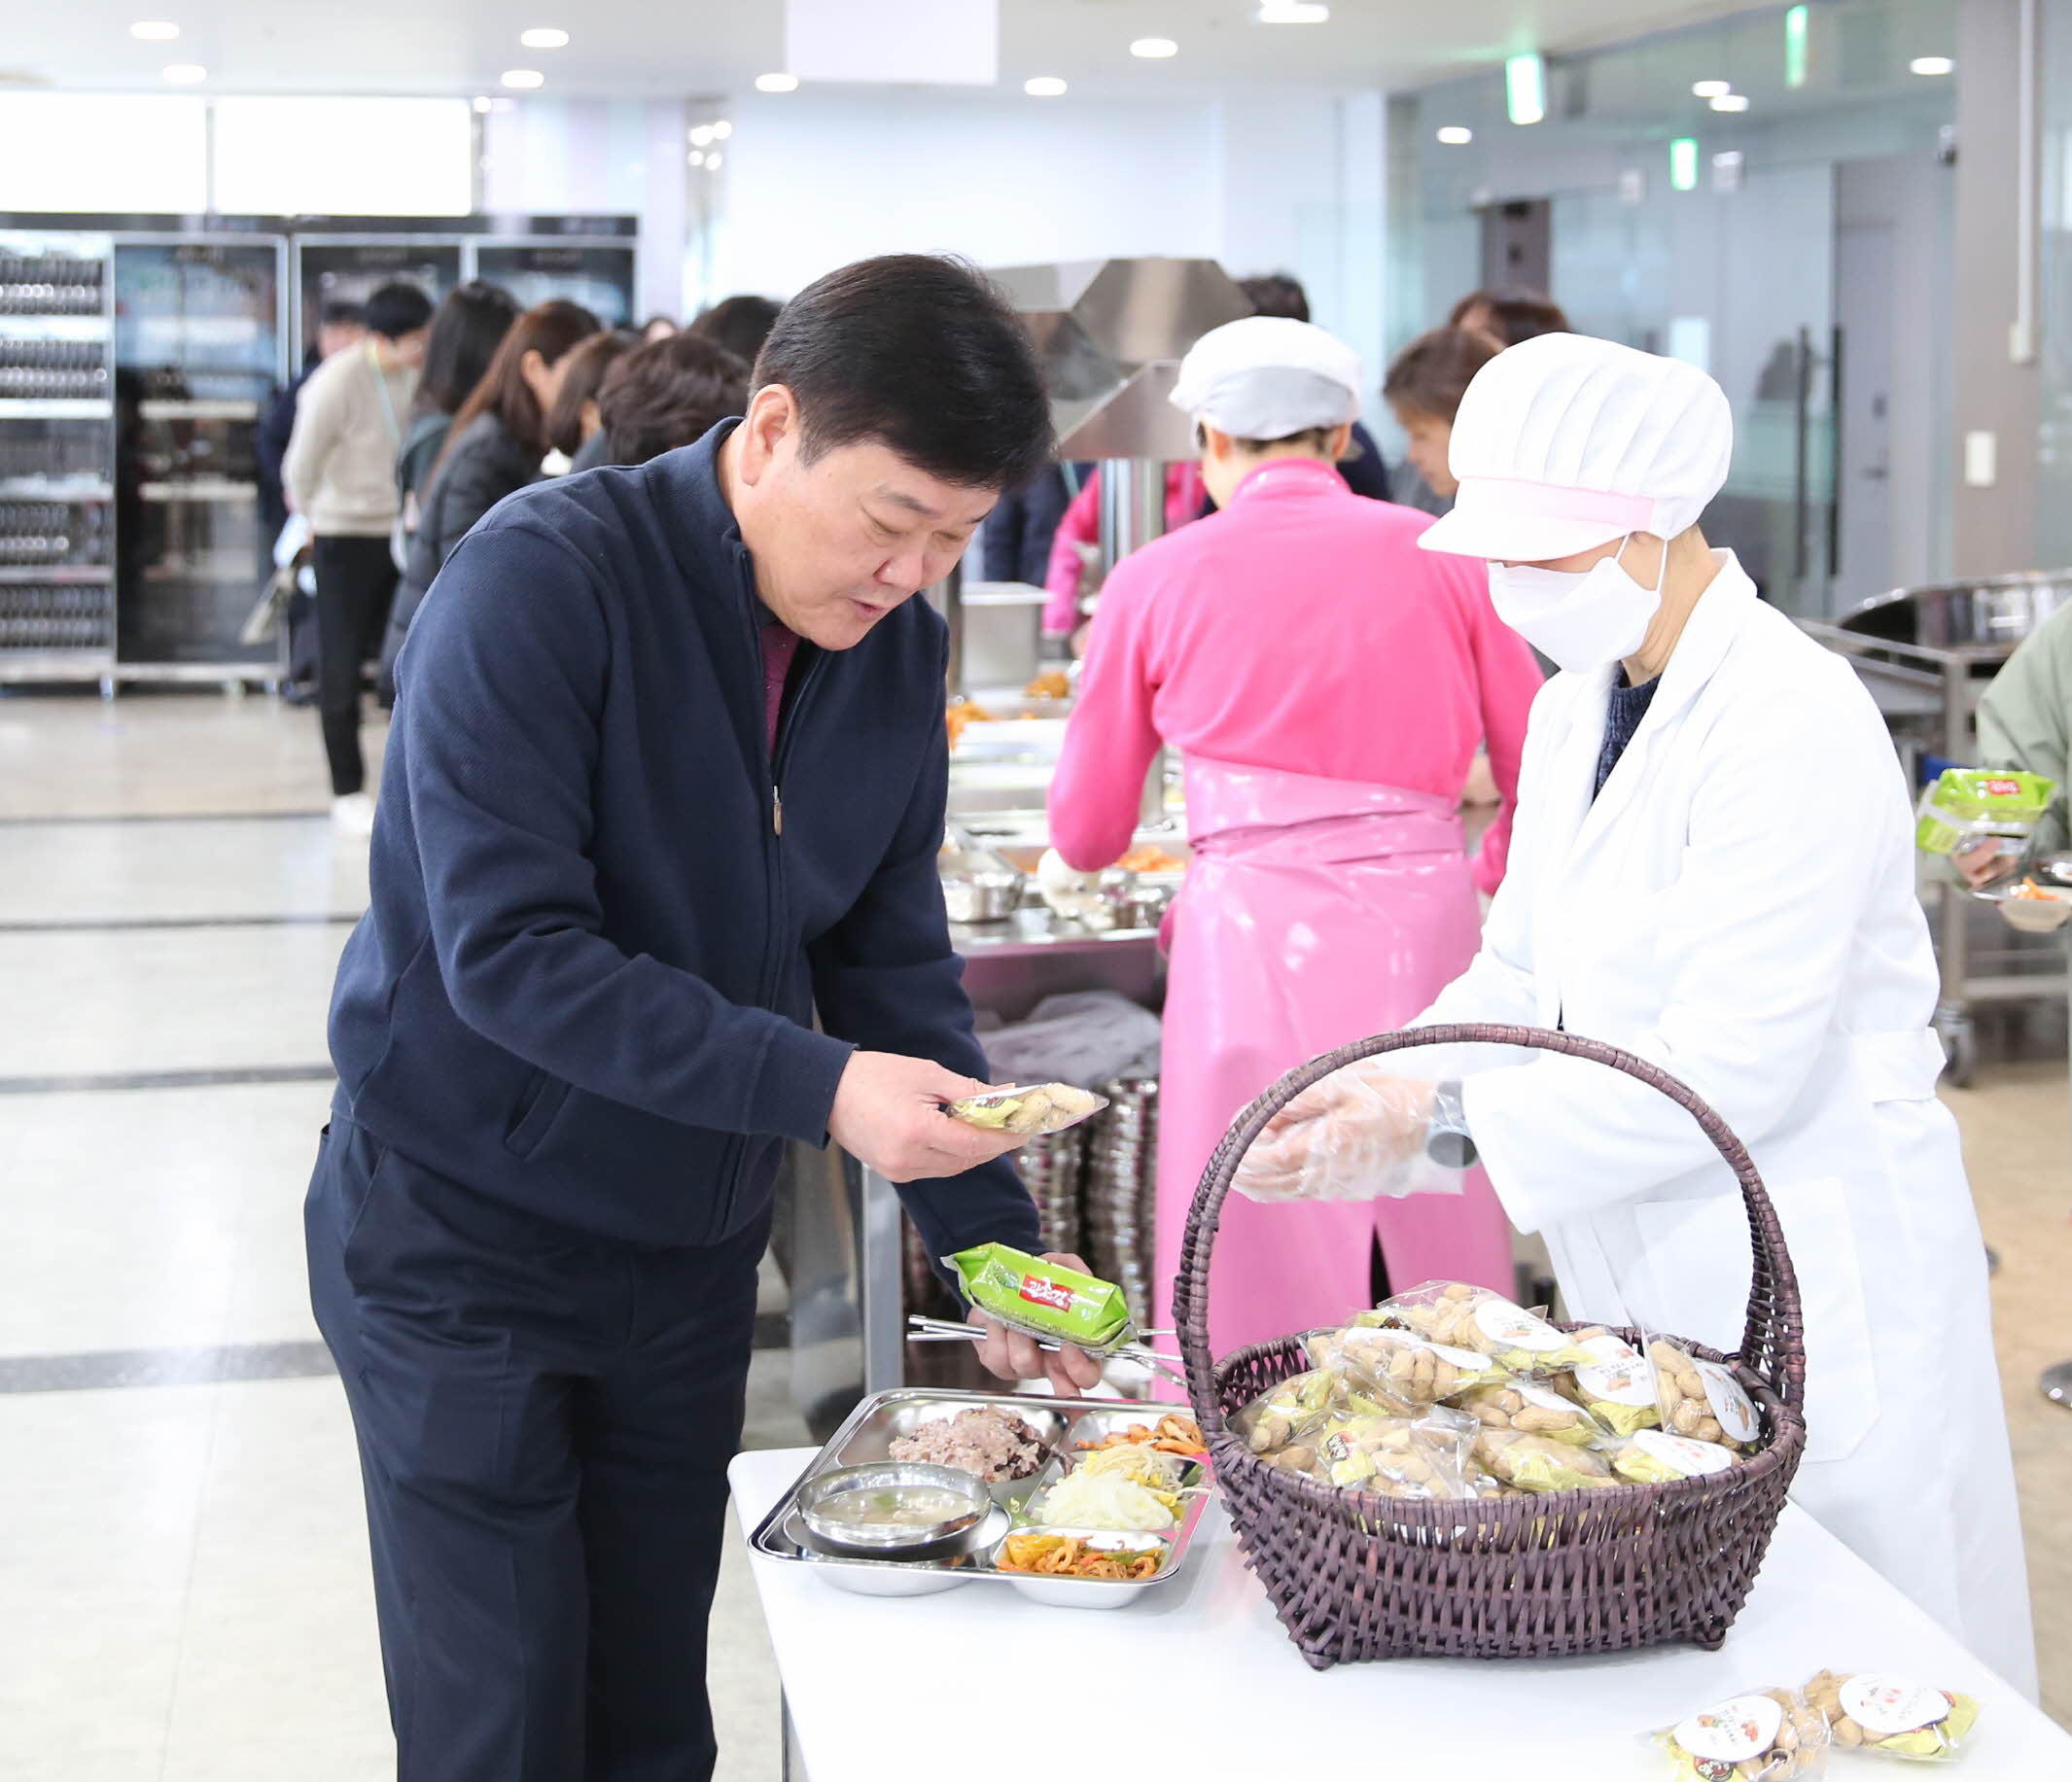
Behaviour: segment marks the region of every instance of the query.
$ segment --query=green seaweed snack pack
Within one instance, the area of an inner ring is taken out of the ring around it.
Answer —
[[[1982,835],[1999,838],[2003,854],[2019,854],[2057,789],[2054,781],[2034,773],[1946,768],[1919,800],[1916,844],[1923,853],[1947,856]]]
[[[946,1258],[969,1303],[1013,1328],[1098,1352],[1108,1352],[1132,1340],[1135,1333],[1122,1288],[1072,1269],[1038,1259],[1002,1244],[992,1243]]]

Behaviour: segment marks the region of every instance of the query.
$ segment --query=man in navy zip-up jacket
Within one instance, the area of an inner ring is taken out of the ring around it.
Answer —
[[[946,796],[945,626],[915,591],[944,576],[1002,488],[1026,479],[1050,443],[1043,386],[1017,320],[984,281],[951,262],[900,256],[844,269],[793,299],[766,346],[747,418],[652,462],[543,483],[501,503],[452,553],[418,616],[403,658],[371,859],[371,909],[346,945],[331,1015],[339,1087],[307,1205],[313,1298],[352,1405],[366,1480],[385,1663],[403,1782],[705,1778],[715,1756],[702,1684],[706,1635],[778,1149],[831,1136],[897,1182],[933,1256],[996,1240],[1034,1249],[1037,1219],[999,1138],[947,1120],[940,1109],[984,1074],[935,873]],[[996,1329],[983,1353],[999,1373],[1046,1372],[1032,1344]],[[1061,1387],[1091,1384],[1098,1367],[1076,1352],[1046,1363]]]

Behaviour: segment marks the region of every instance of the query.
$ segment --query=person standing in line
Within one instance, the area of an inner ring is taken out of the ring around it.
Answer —
[[[946,624],[918,592],[949,573],[1002,488],[1024,479],[1051,448],[1048,397],[1025,331],[1000,293],[960,262],[897,255],[834,271],[795,297],[767,342],[746,415],[644,465],[551,479],[514,494],[457,545],[404,647],[370,863],[370,907],[343,951],[329,1031],[339,1084],[305,1203],[312,1301],[345,1390],[359,1444],[400,1782],[706,1782],[717,1759],[705,1679],[708,1613],[719,1572],[777,1162],[786,1141],[834,1142],[895,1182],[935,1257],[992,1240],[1036,1249],[1037,1214],[1006,1156],[1015,1140],[944,1117],[985,1069],[936,873],[947,792]],[[1099,1381],[1100,1362],[993,1326],[980,1356],[996,1372],[1075,1393]]]
[[[773,299],[748,293],[725,297],[699,315],[689,329],[724,348],[752,368],[783,306]]]
[[[363,309],[367,339],[320,365],[302,388],[283,470],[284,487],[312,532],[319,639],[319,716],[330,769],[334,822],[346,833],[366,837],[372,829],[372,801],[365,791],[365,764],[359,738],[363,666],[377,654],[398,580],[390,537],[402,510],[394,472],[433,313],[430,300],[416,285],[397,281],[376,289]]]
[[[1457,485],[1449,467],[1449,448],[1455,417],[1471,380],[1502,347],[1493,335],[1451,325],[1422,334],[1402,351],[1391,364],[1383,386],[1384,399],[1406,437],[1408,462],[1441,505],[1440,512],[1451,507]]]
[[[278,534],[288,515],[282,480],[282,466],[292,436],[300,389],[318,366],[347,348],[359,345],[366,337],[363,306],[356,302],[334,300],[323,304],[316,341],[309,348],[301,368],[274,402],[255,433],[254,445],[259,473],[262,520],[269,540]]]
[[[602,461],[600,394],[610,374],[625,356],[644,345],[640,337],[624,330],[608,330],[588,337],[569,353],[557,395],[545,417],[546,436],[551,451],[567,461],[567,471],[586,469]],[[662,341],[678,337],[672,334],[661,336]]]
[[[1129,850],[1148,767],[1162,744],[1182,752],[1192,864],[1172,917],[1155,1218],[1154,1326],[1167,1326],[1185,1221],[1201,1172],[1235,1114],[1289,1067],[1414,1015],[1475,955],[1479,891],[1493,891],[1503,876],[1522,739],[1539,677],[1524,645],[1495,618],[1480,570],[1418,550],[1424,516],[1352,494],[1337,472],[1364,384],[1357,354],[1314,325],[1261,316],[1211,331],[1183,360],[1172,400],[1197,422],[1203,477],[1222,510],[1141,548],[1118,563],[1102,597],[1048,807],[1055,853],[1041,868],[1047,891],[1068,895]],[[1441,1275],[1513,1291],[1510,1228],[1485,1181],[1444,1200],[1271,1210],[1229,1202],[1212,1279],[1212,1342],[1221,1352],[1333,1318],[1372,1301],[1374,1249],[1396,1287]],[[1460,786],[1485,736],[1504,804],[1472,862],[1458,811]]]
[[[454,417],[482,379],[500,344],[520,313],[516,299],[501,288],[475,279],[447,294],[434,316],[417,389],[397,461],[397,483],[403,500],[405,540],[417,530],[417,509],[432,469],[442,449]]]
[[[695,442],[725,418],[742,412],[747,405],[750,371],[743,362],[693,329],[636,349],[614,366],[599,402],[601,427],[590,445],[598,447],[595,465],[633,466]]]
[[[1449,315],[1447,326],[1466,329],[1489,335],[1503,349],[1550,333],[1569,333],[1573,332],[1563,308],[1543,292],[1516,288],[1483,288],[1460,299]]]
[[[565,299],[553,299],[523,312],[505,333],[485,372],[457,413],[425,483],[417,529],[412,536],[382,646],[383,675],[389,681],[414,614],[444,561],[475,523],[504,497],[543,477],[543,461],[549,447],[546,418],[558,398],[571,350],[602,330],[592,312]]]

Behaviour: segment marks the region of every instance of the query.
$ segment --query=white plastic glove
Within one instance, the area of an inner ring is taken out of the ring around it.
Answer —
[[[1105,907],[1099,889],[1099,875],[1073,869],[1055,848],[1046,850],[1037,866],[1036,881],[1038,891],[1047,907],[1060,917],[1070,920],[1087,921],[1102,912]]]
[[[1254,1202],[1360,1201],[1423,1192],[1460,1192],[1459,1171],[1433,1167],[1425,1155],[1436,1085],[1388,1073],[1380,1058],[1342,1068],[1301,1094],[1269,1123],[1241,1164],[1233,1186]]]

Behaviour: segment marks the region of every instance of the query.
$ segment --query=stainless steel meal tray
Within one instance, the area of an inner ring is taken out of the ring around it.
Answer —
[[[1184,1567],[1191,1539],[1207,1502],[1206,1493],[1187,1499],[1176,1530],[1131,1538],[1169,1550],[1169,1557],[1153,1577],[1139,1581],[1077,1579],[1001,1571],[993,1558],[1013,1524],[1012,1511],[1041,1486],[1055,1481],[1077,1455],[1076,1442],[1095,1441],[1129,1424],[1154,1424],[1175,1406],[1106,1400],[1077,1400],[899,1388],[867,1398],[845,1421],[750,1536],[754,1551],[773,1558],[814,1566],[829,1585],[857,1593],[886,1596],[926,1595],[976,1581],[1011,1585],[1033,1599],[1058,1606],[1119,1609],[1171,1579]],[[1054,1452],[1035,1477],[1013,1484],[1014,1494],[976,1531],[965,1551],[934,1559],[913,1560],[837,1557],[807,1547],[795,1510],[800,1489],[826,1470],[888,1457],[890,1442],[923,1423],[974,1406],[1000,1409],[1022,1417],[1053,1446]]]

